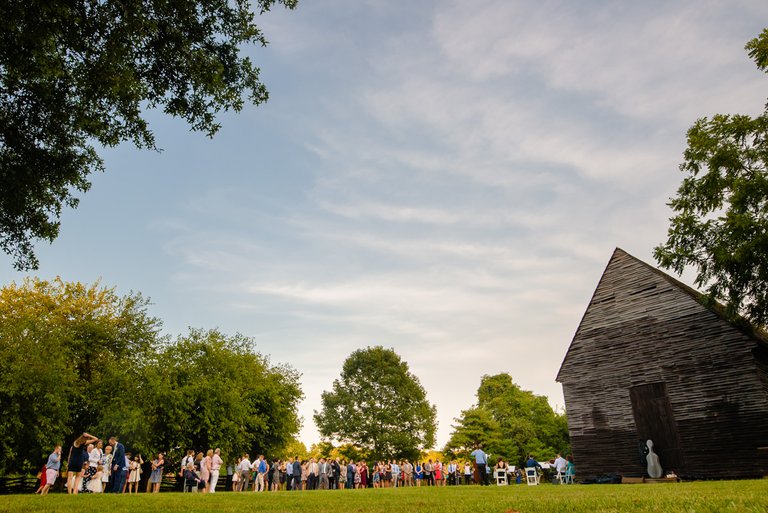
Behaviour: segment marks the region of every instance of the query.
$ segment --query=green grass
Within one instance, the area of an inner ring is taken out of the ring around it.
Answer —
[[[768,513],[768,480],[743,481],[698,482],[671,484],[537,486],[516,485],[505,487],[460,487],[261,493],[219,493],[212,495],[172,493],[127,495],[88,495],[72,496],[53,494],[46,497],[31,495],[0,496],[0,512],[182,512],[245,513],[249,512],[346,513],[386,513],[473,512],[494,513],[665,512],[699,513],[704,512],[753,512]]]

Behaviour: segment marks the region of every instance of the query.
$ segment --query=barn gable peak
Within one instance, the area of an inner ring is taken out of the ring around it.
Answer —
[[[597,333],[601,330],[611,332],[621,324],[644,318],[652,318],[660,320],[680,315],[681,311],[694,311],[709,310],[727,322],[722,305],[704,306],[704,296],[696,290],[617,247],[614,251],[601,277],[573,338],[559,370],[556,380],[561,383],[566,379],[573,360],[578,360],[578,354],[591,350],[588,333]],[[758,341],[764,342],[759,334],[751,333],[748,328],[733,326]]]

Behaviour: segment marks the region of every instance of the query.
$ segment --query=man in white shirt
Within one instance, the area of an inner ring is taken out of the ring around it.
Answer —
[[[209,492],[214,494],[218,480],[221,466],[223,465],[223,461],[220,455],[221,450],[218,447],[215,451],[211,461],[211,471]]]
[[[245,453],[238,467],[238,470],[240,474],[240,491],[247,491],[252,465],[249,459],[249,454]]]
[[[566,468],[567,463],[560,453],[558,453],[554,463],[555,468],[557,472],[558,478],[562,481],[565,474]]]
[[[398,485],[399,478],[400,474],[400,468],[396,461],[393,461],[392,466],[391,464],[392,473],[392,477],[393,487],[397,487]]]
[[[457,465],[456,465],[455,461],[451,461],[451,462],[448,466],[448,484],[450,485],[454,485],[458,484],[456,480]]]

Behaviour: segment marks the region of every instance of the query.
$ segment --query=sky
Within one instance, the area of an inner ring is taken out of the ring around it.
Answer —
[[[686,130],[697,118],[718,113],[761,113],[768,96],[768,83],[742,48],[763,29],[768,9],[765,0],[612,2],[606,1],[304,1],[293,12],[278,7],[258,19],[271,45],[245,49],[260,68],[271,97],[266,104],[219,116],[223,127],[213,140],[191,131],[182,121],[147,112],[161,152],[138,150],[128,144],[102,151],[108,172],[95,176],[78,209],[64,211],[59,239],[38,245],[39,276],[115,286],[120,294],[136,290],[152,299],[150,313],[164,320],[164,332],[176,336],[191,326],[247,334],[273,362],[289,363],[302,373],[304,426],[299,437],[308,445],[320,439],[311,417],[350,352],[375,344],[394,349],[418,376],[438,414],[437,448],[446,443],[456,416],[472,405],[482,375],[509,372],[520,387],[548,397],[554,408],[563,408],[562,389],[554,379],[595,287],[615,246],[651,264],[653,247],[664,241],[671,212],[666,204],[679,185]],[[0,258],[0,284],[24,279],[4,254]]]

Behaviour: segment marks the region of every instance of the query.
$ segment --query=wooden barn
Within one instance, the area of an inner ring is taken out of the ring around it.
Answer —
[[[557,377],[563,388],[573,453],[579,480],[614,473],[627,477],[646,476],[646,468],[641,462],[639,442],[652,439],[665,474],[672,471],[682,478],[711,479],[761,477],[768,473],[768,341],[762,336],[734,326],[721,315],[719,306],[706,307],[697,291],[617,248],[608,263],[568,350]]]

